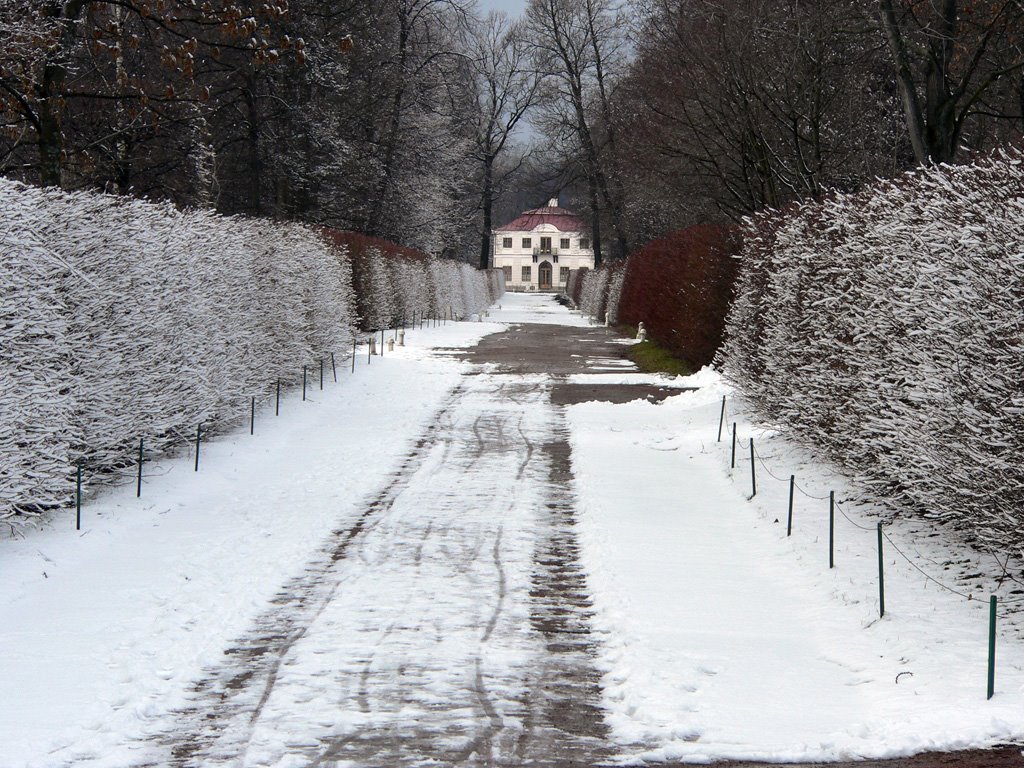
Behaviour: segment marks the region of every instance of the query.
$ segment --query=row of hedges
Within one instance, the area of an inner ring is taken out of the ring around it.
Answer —
[[[495,301],[504,291],[504,276],[501,270],[492,270],[482,273],[468,264],[435,258],[416,250],[400,246],[385,240],[358,233],[324,230],[325,236],[348,253],[352,266],[358,314],[364,331],[394,327],[416,314],[462,318],[478,312]]]
[[[863,191],[758,216],[747,227],[736,300],[728,320],[723,371],[760,410],[849,469],[870,492],[895,499],[906,508],[960,524],[982,543],[1008,550],[1024,546],[1024,244],[1024,155],[1007,153],[966,166],[920,170]]]
[[[352,267],[344,239],[301,225],[220,216],[116,197],[36,189],[0,179],[0,484],[0,520],[69,503],[77,463],[87,466],[89,478],[110,476],[134,460],[139,439],[144,437],[150,458],[192,438],[198,423],[213,431],[246,417],[251,397],[269,396],[279,376],[284,384],[301,379],[302,366],[350,348],[359,323],[357,305],[368,308],[364,327],[381,327],[373,302],[353,291]],[[460,313],[482,311],[490,302],[490,292],[499,289],[492,276],[415,253],[392,257],[381,249],[376,260],[388,274],[386,291],[427,313],[451,305]]]
[[[637,325],[643,322],[650,338],[695,369],[711,362],[720,345],[735,279],[740,239],[736,229],[703,224],[675,232],[648,244],[627,259],[596,270],[573,272],[567,287],[568,297],[585,313],[613,324]]]

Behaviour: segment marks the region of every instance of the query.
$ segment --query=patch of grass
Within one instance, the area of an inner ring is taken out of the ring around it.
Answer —
[[[633,345],[630,349],[628,356],[643,372],[684,376],[693,374],[693,370],[686,362],[674,356],[667,350],[661,347],[652,341],[646,341]]]

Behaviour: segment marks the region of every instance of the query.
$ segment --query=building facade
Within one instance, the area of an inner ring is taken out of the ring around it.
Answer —
[[[589,234],[582,219],[567,209],[559,207],[557,199],[551,199],[547,206],[526,211],[511,222],[492,231],[493,268],[503,269],[507,291],[556,291],[564,289],[570,271],[583,267],[594,268],[594,257]]]

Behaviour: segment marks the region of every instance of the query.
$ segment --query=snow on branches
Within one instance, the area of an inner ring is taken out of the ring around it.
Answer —
[[[916,171],[855,194],[834,196],[782,212],[765,212],[748,221],[736,300],[727,322],[727,338],[722,357],[725,373],[769,419],[781,423],[852,471],[869,491],[895,498],[911,510],[956,523],[985,544],[1003,549],[1024,546],[1021,512],[1024,503],[1024,227],[1024,155],[1001,153],[967,166],[944,166]]]
[[[0,179],[2,322],[0,326],[0,446],[6,459],[0,472],[0,518],[68,503],[76,464],[83,464],[92,480],[112,474],[134,461],[134,448],[143,437],[150,456],[186,441],[200,422],[210,430],[239,421],[248,411],[249,397],[269,394],[279,375],[285,383],[296,379],[303,364],[348,347],[354,318],[348,259],[309,228],[193,212],[122,198],[41,190]]]
[[[139,439],[144,437],[147,458],[188,442],[201,422],[207,432],[228,428],[247,417],[251,399],[269,396],[277,385],[301,382],[303,366],[349,351],[358,325],[349,244],[308,226],[190,211],[126,198],[38,189],[0,179],[0,456],[0,520],[30,515],[71,502],[76,465],[82,464],[91,483],[112,479],[135,460]],[[364,277],[359,305],[365,328],[391,327],[410,306],[434,312],[450,305],[459,313],[480,311],[490,303],[491,277],[462,264],[423,257],[421,262],[379,248],[359,255]]]
[[[413,316],[463,318],[473,313],[480,313],[504,292],[504,283],[497,284],[494,271],[482,272],[464,263],[433,257],[421,251],[400,246],[385,240],[357,233],[325,229],[322,233],[334,243],[347,249],[353,265],[353,278],[361,330],[372,331],[394,327],[412,321]]]

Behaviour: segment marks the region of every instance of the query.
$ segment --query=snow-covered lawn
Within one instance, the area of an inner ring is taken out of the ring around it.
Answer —
[[[607,719],[623,756],[706,761],[716,758],[815,759],[903,754],[924,749],[985,745],[1024,737],[1024,646],[1015,623],[1001,618],[995,698],[986,702],[987,595],[995,580],[966,577],[995,569],[995,559],[968,552],[926,523],[900,520],[885,530],[926,573],[980,600],[969,601],[934,585],[891,550],[886,551],[886,617],[878,619],[875,516],[849,502],[842,507],[860,529],[837,513],[835,569],[828,569],[828,491],[842,500],[856,496],[856,489],[772,432],[753,429],[713,371],[681,383],[702,388],[655,403],[586,403],[568,407],[583,559],[592,589]],[[255,437],[245,427],[204,447],[198,474],[189,455],[150,466],[140,500],[132,483],[85,501],[82,532],[75,532],[73,511],[55,515],[41,528],[0,542],[0,766],[131,765],[146,761],[142,737],[174,726],[174,712],[187,705],[193,684],[250,625],[284,583],[297,576],[329,533],[350,524],[391,478],[469,365],[431,350],[466,347],[511,322],[586,323],[543,297],[507,294],[484,322],[454,323],[407,333],[407,345],[367,365],[364,346],[354,375],[345,366],[306,402],[290,391],[275,419],[272,402],[258,413]],[[723,393],[744,439],[753,433],[764,461],[783,481],[772,479],[758,465],[758,494],[750,501],[749,460],[744,452],[730,473],[728,438],[715,442]],[[817,500],[798,494],[792,538],[785,535],[788,474]],[[605,373],[572,381],[635,382],[653,380],[636,374]],[[461,419],[487,415],[491,403],[481,398],[464,402]],[[1008,597],[1018,585],[1007,580],[999,592]]]
[[[969,551],[952,534],[922,521],[898,521],[884,527],[890,538],[923,571],[974,600],[941,589],[885,543],[885,618],[879,619],[876,513],[847,502],[836,516],[834,569],[828,569],[828,491],[841,500],[856,496],[854,487],[771,431],[752,428],[740,417],[737,468],[730,471],[730,429],[717,441],[722,394],[732,395],[714,372],[706,370],[687,381],[702,388],[655,405],[641,400],[623,405],[586,403],[570,407],[575,483],[581,506],[581,539],[597,607],[595,623],[605,638],[602,658],[609,721],[618,742],[637,745],[627,755],[701,762],[724,758],[803,761],[898,756],[915,752],[991,745],[1024,738],[1024,648],[1016,619],[1000,619],[995,698],[986,702],[988,597],[1002,571],[993,557]],[[798,477],[792,536],[786,538],[789,474]],[[745,439],[752,433],[758,450],[756,498],[751,499],[750,454]],[[1020,601],[1021,583],[1005,580],[998,594]]]

